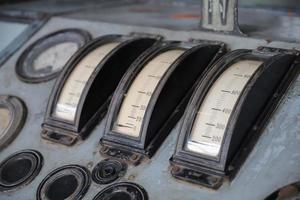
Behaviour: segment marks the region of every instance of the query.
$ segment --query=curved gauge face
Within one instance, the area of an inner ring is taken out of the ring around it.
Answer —
[[[141,127],[144,115],[152,95],[156,87],[163,76],[167,71],[172,64],[178,57],[184,53],[184,50],[169,50],[163,53],[162,53],[155,57],[149,62],[144,66],[130,86],[121,105],[117,119],[113,127],[113,131],[129,136],[134,137],[139,137]]]
[[[113,43],[108,43],[101,46],[93,50],[82,59],[75,67],[65,82],[60,94],[57,102],[54,109],[53,116],[67,121],[74,122],[76,113],[80,99],[82,93],[85,87],[87,82],[97,66],[104,58],[108,54],[116,47],[121,43],[118,42],[111,42]]]
[[[243,89],[246,85],[250,78],[263,62],[252,60],[243,60],[235,63],[225,70],[218,78],[211,87],[203,101],[197,114],[189,137],[185,148],[190,151],[209,156],[215,157],[219,154],[226,127],[234,107]]]
[[[6,131],[10,124],[11,119],[11,115],[9,109],[8,109],[5,107],[0,107],[0,139]]]
[[[71,42],[64,42],[50,47],[41,53],[33,62],[32,68],[34,73],[39,74],[44,76],[48,74],[57,72],[61,70],[64,66],[68,60],[79,48],[78,44]]]

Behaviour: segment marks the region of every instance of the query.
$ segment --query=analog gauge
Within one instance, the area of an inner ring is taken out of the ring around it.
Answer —
[[[152,95],[159,82],[163,76],[178,57],[184,53],[184,50],[170,50],[160,54],[151,60],[141,71],[137,76],[131,85],[127,92],[122,104],[115,124],[113,130],[122,134],[134,137],[139,137],[142,122],[147,108]]]
[[[97,64],[101,62],[105,56],[109,53],[121,43],[118,42],[111,42],[113,43],[108,43],[96,48],[92,51],[79,62],[76,67],[69,76],[62,89],[60,94],[56,105],[54,109],[53,115],[58,118],[68,121],[74,121],[76,112],[80,98],[88,80],[91,75],[97,66]]]
[[[91,179],[89,170],[82,166],[76,165],[66,165],[56,169],[46,176],[39,185],[37,190],[36,197],[37,200],[60,200],[64,199],[75,200],[82,200],[89,188],[91,183]]]
[[[0,126],[0,137],[2,137],[9,125],[12,117],[10,112],[8,108],[1,106],[0,109],[0,123],[1,121]]]
[[[120,200],[120,199],[125,200],[148,200],[149,198],[147,192],[142,186],[135,183],[129,182],[119,182],[106,187],[96,195],[93,199],[94,200]]]
[[[0,95],[0,149],[3,148],[9,144],[17,135],[20,131],[25,121],[26,115],[27,114],[25,106],[23,102],[18,98],[11,96],[6,96]]]
[[[216,43],[212,44],[204,41],[195,41],[186,42],[166,41],[140,57],[130,68],[126,73],[114,94],[109,110],[105,133],[101,141],[102,146],[101,153],[114,157],[123,158],[133,164],[137,164],[145,157],[151,157],[176,123],[180,117],[194,88],[197,81],[207,69],[212,61],[222,55],[224,51],[224,45],[220,43]]]
[[[123,75],[132,62],[147,49],[157,42],[160,37],[156,36],[151,37],[140,34],[134,34],[129,36],[113,35],[109,35],[100,37],[90,42],[73,55],[62,72],[57,81],[49,100],[50,101],[45,120],[43,126],[44,130],[42,136],[47,139],[69,145],[73,143],[79,138],[83,139],[91,129],[99,120],[103,116],[107,109],[108,103],[114,90],[117,86]]]
[[[47,81],[56,77],[71,57],[78,49],[89,41],[91,37],[90,34],[85,31],[76,29],[66,29],[48,35],[38,40],[31,45],[23,52],[18,61],[16,67],[16,72],[19,78],[24,81],[33,83]]]
[[[200,80],[196,90],[187,107],[181,126],[176,151],[170,160],[171,166],[171,172],[174,177],[190,182],[199,184],[216,189],[220,186],[226,176],[231,178],[242,163],[258,138],[263,128],[290,84],[300,67],[296,62],[298,54],[294,51],[262,47],[257,50],[237,50],[229,53],[223,57],[210,68],[205,77]]]
[[[262,63],[262,61],[248,60],[242,60],[244,61],[239,61],[228,68],[215,82],[206,96],[197,114],[191,133],[190,137],[188,140],[186,148],[191,151],[211,156],[218,156],[225,132],[227,124],[237,100],[250,78]]]
[[[4,160],[0,164],[0,192],[5,192],[20,189],[25,186],[29,184],[39,173],[43,165],[43,156],[39,152],[29,149],[19,151],[11,155]]]
[[[79,45],[73,42],[63,42],[65,43],[57,44],[47,49],[43,52],[33,61],[32,66],[33,72],[42,74],[47,75],[47,73],[56,72],[60,71],[66,63],[69,58],[78,50],[79,46]],[[50,62],[53,65],[49,65]]]

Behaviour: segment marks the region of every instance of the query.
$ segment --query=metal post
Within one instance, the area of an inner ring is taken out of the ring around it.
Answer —
[[[200,27],[202,29],[214,31],[218,31],[238,34],[242,34],[239,27],[238,20],[238,0],[202,0],[202,5],[201,7],[202,11],[201,15],[202,15]]]

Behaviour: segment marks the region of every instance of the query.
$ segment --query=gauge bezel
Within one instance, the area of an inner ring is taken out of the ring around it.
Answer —
[[[19,98],[14,96],[6,95],[0,95],[0,106],[8,109],[11,117],[9,125],[5,130],[1,139],[0,137],[0,150],[6,147],[7,146],[15,139],[22,129],[26,120],[27,114],[27,109],[24,102]]]
[[[46,23],[49,18],[49,16],[43,13],[39,13],[27,11],[19,11],[11,10],[7,11],[3,10],[4,11],[0,11],[0,19],[4,21],[10,22],[19,22],[28,24],[28,27],[19,35],[4,49],[0,52],[0,68],[24,43],[32,37],[34,33],[35,33]]]
[[[135,59],[139,55],[161,39],[161,36],[144,34],[133,33],[127,36],[119,35],[108,35],[99,37],[91,41],[74,54],[68,62],[57,79],[53,88],[50,96],[44,121],[42,125],[43,130],[42,134],[42,138],[68,145],[72,145],[78,139],[85,139],[90,131],[95,126],[97,122],[103,118],[112,94],[119,81],[129,66]],[[81,60],[93,50],[102,45],[113,42],[120,42],[120,44],[107,54],[97,66],[89,78],[81,95],[75,115],[75,120],[72,122],[56,117],[52,114],[56,105],[63,86],[73,70]],[[100,86],[107,87],[102,90],[108,90],[104,102],[97,101],[96,91],[101,90]],[[109,70],[115,70],[116,75],[107,79],[98,80],[105,69],[107,74]],[[111,67],[113,62],[118,62],[118,67],[122,62],[122,71],[120,67],[116,71],[116,67]],[[94,83],[95,82],[106,81],[111,81],[111,83],[103,85]],[[88,109],[90,108],[87,101],[92,101],[96,109]],[[119,62],[118,58],[123,61]],[[127,55],[129,51],[131,54]]]
[[[262,47],[257,50],[236,50],[227,54],[216,63],[199,83],[188,105],[178,132],[178,138],[175,152],[170,159],[170,163],[172,167],[171,172],[174,177],[191,182],[204,185],[208,187],[217,188],[220,186],[224,176],[230,175],[231,178],[236,173],[238,168],[246,158],[259,136],[259,132],[261,132],[278,103],[297,73],[297,58],[298,52],[278,49],[266,48]],[[248,81],[241,93],[234,107],[226,127],[221,146],[219,155],[214,157],[189,151],[184,148],[193,127],[197,112],[211,87],[221,74],[233,64],[241,60],[260,60],[264,61]],[[261,84],[262,76],[270,82],[270,77],[266,76],[266,71],[272,69],[273,66],[279,66],[279,64],[285,65],[287,69],[283,72],[280,80],[273,79],[275,85],[269,84],[274,90],[266,92],[263,102],[258,104],[261,106],[264,105],[264,107],[258,107],[252,110],[258,115],[249,117],[253,123],[249,124],[247,130],[241,130],[237,131],[237,127],[241,122],[241,117],[244,121],[247,118],[242,111],[249,105],[249,99],[253,100],[253,91],[258,88],[257,84]],[[197,180],[197,178],[189,175],[192,171],[194,174],[198,174],[201,178]]]
[[[35,59],[40,55],[46,50],[58,44],[61,44],[65,42],[71,42],[76,43],[79,47],[79,49],[92,39],[92,37],[90,33],[82,29],[71,28],[69,29],[64,29],[50,33],[40,38],[34,42],[25,49],[20,56],[17,61],[15,70],[17,76],[21,81],[29,83],[39,83],[49,81],[57,77],[62,70],[62,69],[53,73],[49,73],[48,75],[44,76],[30,76],[24,72],[24,68],[32,66]],[[75,40],[76,39],[71,40],[68,36],[69,33],[74,34],[81,38],[81,41]],[[38,49],[41,48],[42,50]]]
[[[17,190],[31,183],[38,175],[43,167],[44,161],[43,157],[41,153],[35,150],[30,149],[26,149],[14,153],[3,160],[0,164],[1,172],[2,172],[4,165],[8,165],[13,162],[17,162],[21,160],[26,160],[30,161],[31,165],[30,169],[25,176],[16,181],[12,183],[9,183],[1,178],[0,183],[0,192],[9,192]]]
[[[149,198],[146,189],[136,183],[130,182],[119,182],[110,185],[106,187],[97,194],[96,195],[93,199],[94,200],[99,200],[100,198],[102,199],[106,197],[111,198],[113,194],[123,192],[131,196],[132,197],[131,200],[148,200]]]
[[[115,157],[123,157],[132,164],[138,164],[142,160],[144,156],[151,157],[165,139],[172,128],[177,122],[182,114],[185,107],[198,79],[194,74],[193,81],[189,84],[190,88],[184,88],[185,92],[181,91],[177,93],[173,91],[172,93],[177,97],[183,97],[174,104],[175,111],[163,110],[169,113],[171,115],[165,116],[169,119],[162,120],[161,114],[157,116],[158,113],[157,102],[161,102],[162,95],[167,93],[168,89],[172,88],[172,80],[174,84],[175,78],[184,77],[178,71],[190,57],[201,54],[203,63],[198,65],[199,69],[196,72],[197,75],[204,73],[210,65],[210,63],[221,56],[225,50],[225,46],[224,43],[216,42],[191,40],[190,42],[167,41],[155,47],[147,54],[142,55],[130,68],[126,73],[115,92],[110,105],[104,134],[100,142],[102,146],[101,153],[110,156],[116,152],[120,152]],[[149,102],[145,113],[140,132],[139,137],[128,136],[117,132],[113,130],[113,126],[118,114],[125,95],[134,80],[145,65],[158,55],[169,50],[178,50],[182,49],[186,51],[174,61],[158,83]],[[160,126],[156,128],[158,130],[152,131],[153,125],[153,118],[159,119]],[[191,71],[187,70],[186,71],[192,72],[193,68],[191,66]],[[184,87],[188,87],[186,84]]]
[[[69,198],[73,197],[75,199],[82,199],[87,192],[91,184],[91,175],[89,171],[89,170],[82,166],[78,165],[65,165],[54,170],[47,175],[42,181],[39,185],[36,194],[36,199],[38,200],[45,199],[42,197],[46,197],[46,194],[49,189],[53,183],[60,178],[72,175],[76,180],[78,185],[76,189],[69,197]]]

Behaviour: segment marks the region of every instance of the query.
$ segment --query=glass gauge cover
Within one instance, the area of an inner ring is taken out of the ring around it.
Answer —
[[[210,62],[223,54],[224,49],[224,45],[220,43],[212,43],[203,41],[183,42],[168,41],[158,45],[146,54],[142,55],[130,68],[126,73],[115,92],[111,102],[104,137],[100,140],[103,147],[100,151],[105,154],[110,155],[114,152],[121,152],[115,157],[123,157],[133,164],[138,164],[143,157],[151,157],[180,117],[197,80],[206,70],[209,66]],[[136,157],[133,162],[128,158]],[[103,152],[102,150],[107,148],[110,150]]]
[[[53,115],[58,118],[60,118],[64,120],[74,122],[76,112],[80,98],[86,85],[88,80],[94,71],[97,66],[97,64],[101,62],[105,57],[109,53],[121,43],[119,42],[112,42],[103,45],[93,50],[78,63],[76,68],[72,72],[69,76],[62,89],[54,109]]]
[[[89,33],[85,31],[77,29],[65,29],[50,34],[43,37],[39,39],[28,47],[25,50],[18,59],[16,67],[16,72],[18,76],[22,81],[34,83],[47,81],[52,79],[56,77],[74,53],[91,39],[91,37]]]
[[[225,176],[232,176],[236,170],[246,157],[255,142],[258,138],[264,126],[273,112],[281,97],[284,93],[293,79],[299,67],[296,63],[298,53],[294,51],[268,48],[263,47],[258,50],[238,50],[228,53],[217,62],[212,67],[200,81],[193,95],[185,112],[181,126],[176,151],[170,160],[172,167],[171,172],[173,176],[180,179],[214,188],[218,188],[221,184]]]
[[[27,114],[27,110],[24,103],[19,98],[12,96],[0,95],[0,149],[1,149],[10,144],[13,140],[18,134],[22,128],[24,124]]]
[[[84,139],[91,130],[91,127],[96,125],[99,119],[103,117],[112,94],[117,85],[125,72],[130,65],[136,58],[160,39],[160,37],[140,34],[133,34],[128,36],[114,35],[109,35],[100,37],[90,42],[73,55],[57,80],[49,100],[48,107],[43,128],[44,130],[42,134],[43,138],[69,145],[73,144],[78,138]]]
[[[185,148],[190,151],[211,156],[217,156],[219,153],[221,145],[225,132],[228,121],[240,95],[249,80],[262,63],[262,61],[252,60],[243,60],[235,63],[223,72],[208,92],[199,109],[189,138]]]
[[[160,54],[151,60],[139,73],[129,88],[123,101],[116,121],[113,128],[113,131],[116,132],[133,137],[139,137],[141,127],[144,116],[150,100],[159,82],[175,60],[179,58],[185,51],[182,49],[177,49],[164,52]]]

